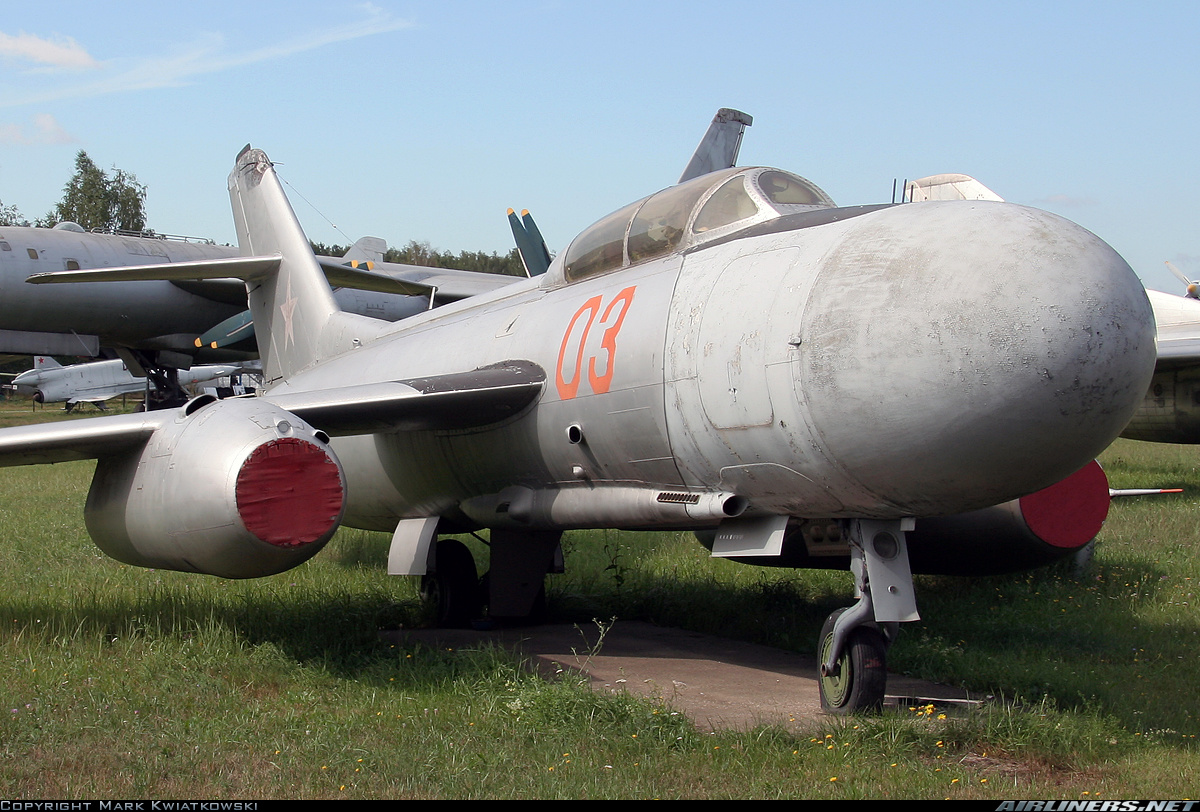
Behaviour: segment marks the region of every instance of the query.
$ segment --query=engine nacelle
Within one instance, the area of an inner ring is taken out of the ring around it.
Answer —
[[[951,516],[917,520],[915,531],[908,536],[910,564],[916,573],[963,575],[985,575],[1025,570],[1049,564],[1073,554],[1083,548],[1097,536],[1106,520],[1111,500],[1107,478],[1099,464],[1094,461],[1061,482],[1016,500],[981,510]]]
[[[259,577],[283,572],[309,559],[322,548],[339,526],[345,507],[346,485],[341,465],[327,443],[329,438],[292,414],[267,401],[251,398],[216,401],[198,398],[179,410],[175,419],[159,428],[140,451],[99,459],[84,513],[88,531],[101,550],[115,559],[133,565],[238,578]]]
[[[913,530],[905,533],[911,572],[919,574],[984,575],[1018,571],[1046,565],[1079,551],[1098,535],[1107,516],[1110,500],[1108,481],[1099,464],[1094,461],[1076,473],[1050,487],[1006,503],[961,514],[917,519]],[[835,520],[790,520],[779,556],[742,557],[731,559],[754,565],[822,569],[848,569],[850,560],[844,525]],[[711,550],[712,542],[706,534],[696,534]]]

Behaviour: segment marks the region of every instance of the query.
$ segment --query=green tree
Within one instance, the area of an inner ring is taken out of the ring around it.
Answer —
[[[427,241],[419,242],[411,240],[402,248],[389,248],[384,257],[385,261],[413,265],[438,267],[507,275],[524,276],[525,272],[519,254],[515,248],[503,256],[494,253],[460,251],[457,255],[448,251],[444,252],[433,249]]]
[[[341,257],[349,250],[349,246],[345,246],[334,244],[327,244],[310,240],[309,244],[315,255],[329,257]]]
[[[51,226],[60,221],[74,221],[87,230],[111,231],[115,230],[144,231],[146,224],[144,207],[147,187],[137,181],[134,175],[114,167],[111,174],[103,172],[82,149],[76,156],[76,172],[64,188],[64,197],[38,225]]]
[[[28,225],[28,221],[15,206],[5,205],[0,201],[0,226],[21,226]]]

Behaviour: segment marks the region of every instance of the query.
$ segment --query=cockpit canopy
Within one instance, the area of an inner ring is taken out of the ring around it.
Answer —
[[[563,268],[566,281],[571,282],[696,246],[757,223],[800,211],[834,207],[834,203],[824,191],[801,177],[775,169],[757,168],[734,168],[715,172],[663,190],[612,213],[578,235],[565,252]]]

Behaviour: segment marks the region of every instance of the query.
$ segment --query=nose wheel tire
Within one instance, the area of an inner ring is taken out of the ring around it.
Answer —
[[[886,642],[879,631],[869,626],[859,626],[851,631],[837,663],[836,673],[818,678],[821,706],[825,712],[837,715],[847,715],[857,713],[875,713],[881,710],[886,686]],[[842,609],[830,614],[822,628],[818,653],[819,661],[823,664],[833,647],[833,627],[838,617],[847,610]]]

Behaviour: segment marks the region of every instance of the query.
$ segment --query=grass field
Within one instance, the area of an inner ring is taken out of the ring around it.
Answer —
[[[81,519],[92,463],[0,469],[0,795],[13,799],[87,798],[1041,798],[1090,799],[1194,797],[1200,772],[1197,586],[1200,582],[1200,449],[1122,441],[1102,457],[1115,487],[1179,485],[1181,496],[1125,499],[1115,503],[1089,568],[1076,574],[1067,565],[1009,577],[917,579],[922,621],[905,630],[890,654],[892,668],[995,697],[982,711],[946,718],[920,707],[869,719],[824,719],[799,736],[776,728],[702,735],[665,703],[594,694],[572,681],[546,683],[501,650],[400,649],[380,641],[378,629],[425,622],[413,580],[385,575],[386,535],[345,530],[312,562],[276,577],[240,582],[127,567],[103,557],[89,541]],[[549,609],[555,620],[642,619],[810,652],[825,614],[850,600],[848,574],[762,570],[713,559],[686,535],[591,532],[567,536],[567,573],[550,580]],[[50,416],[6,405],[0,409],[3,425]]]

